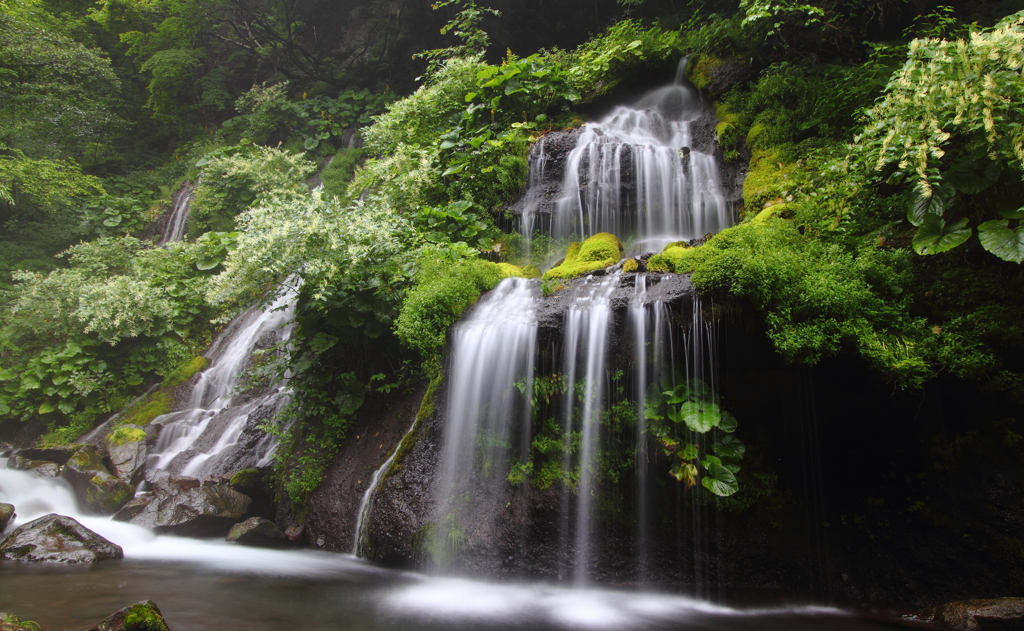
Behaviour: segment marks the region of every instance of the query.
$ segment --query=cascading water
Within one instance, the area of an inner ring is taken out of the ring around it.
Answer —
[[[527,192],[520,206],[521,231],[528,242],[533,235],[542,208],[551,215],[540,222],[543,231],[556,240],[581,239],[603,231],[636,240],[645,251],[659,249],[669,242],[692,239],[720,231],[733,223],[733,212],[723,193],[715,158],[705,151],[711,141],[695,138],[694,126],[711,116],[698,91],[685,79],[685,58],[680,64],[675,83],[651,92],[633,106],[619,106],[601,121],[587,124],[565,162],[562,184],[553,205],[545,201],[553,194],[545,180],[547,156],[541,144],[530,153],[530,175]]]
[[[190,212],[192,199],[194,194],[194,188],[186,182],[182,187],[174,203],[166,225],[164,229],[164,234],[158,244],[161,247],[172,242],[181,241],[184,237]]]
[[[197,477],[228,472],[228,465],[243,468],[231,458],[252,414],[260,407],[276,409],[285,402],[287,390],[284,384],[273,386],[263,396],[251,397],[239,396],[236,392],[242,374],[258,346],[275,342],[287,342],[295,325],[290,324],[294,309],[294,290],[280,295],[269,308],[254,307],[234,320],[218,338],[207,353],[212,364],[200,374],[190,394],[188,408],[160,416],[152,423],[164,426],[147,464],[149,471],[167,470],[176,473]],[[248,460],[245,466],[262,466],[269,462],[277,443],[272,435],[264,434],[245,450]]]
[[[507,278],[480,300],[468,318],[456,326],[452,334],[452,356],[448,392],[447,416],[441,460],[436,513],[438,551],[456,549],[466,526],[486,531],[493,527],[495,513],[480,497],[490,497],[498,492],[505,481],[506,473],[503,468],[509,456],[513,428],[516,423],[528,423],[530,411],[527,400],[515,385],[521,380],[526,380],[532,375],[537,336],[536,308],[540,293],[538,282],[520,278]]]
[[[369,515],[373,508],[373,501],[376,493],[386,473],[394,461],[404,441],[415,430],[415,419],[413,423],[382,465],[375,471],[370,483],[361,500],[356,523],[353,550],[353,554],[357,557],[362,557],[369,534]]]
[[[578,292],[565,316],[564,363],[566,369],[567,387],[564,422],[566,439],[570,441],[574,425],[578,426],[581,439],[579,461],[579,480],[576,499],[575,548],[573,575],[575,584],[582,585],[588,581],[591,555],[595,483],[595,464],[600,438],[600,413],[602,408],[606,366],[605,362],[612,315],[610,297],[619,281],[617,274],[604,277],[588,277]],[[576,401],[576,381],[580,366],[584,367],[582,403]],[[571,445],[566,445],[565,454],[571,454]],[[578,424],[573,422],[578,416]]]

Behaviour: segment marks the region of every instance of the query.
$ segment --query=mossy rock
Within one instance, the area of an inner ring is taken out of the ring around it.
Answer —
[[[118,446],[123,446],[132,443],[142,442],[146,440],[146,432],[137,426],[131,425],[122,425],[115,428],[107,437],[107,441],[112,444]]]
[[[251,468],[241,470],[233,474],[228,482],[232,489],[245,493],[260,488],[262,481],[262,476],[260,471],[255,468]]]
[[[569,279],[576,278],[591,272],[606,268],[615,264],[623,258],[623,248],[621,242],[616,236],[609,233],[598,233],[580,243],[575,242],[569,246],[564,261],[559,265],[549,270],[543,276],[543,280],[558,279]]]
[[[145,600],[124,608],[111,615],[88,631],[169,631],[168,627],[161,612],[153,601]]]
[[[161,389],[147,395],[140,400],[126,408],[117,422],[117,426],[126,425],[145,426],[158,417],[171,411],[172,401],[169,391]]]
[[[164,381],[161,387],[168,388],[173,388],[181,385],[187,381],[195,374],[205,369],[210,363],[206,357],[198,356],[188,362],[166,376]]]
[[[518,266],[508,263],[496,263],[499,269],[503,278],[515,277],[528,278],[540,278],[541,272],[534,265]]]
[[[703,90],[712,84],[714,71],[721,67],[725,62],[720,58],[710,55],[699,55],[695,61],[688,66],[687,73],[689,79],[698,89]]]
[[[798,170],[796,165],[790,163],[787,144],[770,149],[752,151],[748,174],[743,184],[743,198],[746,209],[750,212],[758,212],[762,209],[773,204],[774,200],[783,198],[798,185]]]
[[[635,258],[631,258],[624,261],[622,269],[624,273],[632,273],[636,272],[639,268],[639,262]]]

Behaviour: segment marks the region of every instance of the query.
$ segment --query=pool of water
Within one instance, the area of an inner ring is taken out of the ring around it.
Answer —
[[[0,466],[0,501],[16,505],[18,518],[6,531],[51,512],[71,516],[124,549],[124,559],[85,566],[0,562],[0,609],[39,623],[45,631],[83,631],[122,607],[147,598],[157,602],[173,631],[335,631],[407,631],[411,630],[466,631],[609,629],[759,631],[853,631],[884,628],[909,628],[889,613],[869,614],[788,601],[787,597],[769,593],[733,595],[714,603],[675,593],[619,588],[574,588],[556,584],[477,581],[463,578],[436,577],[381,568],[347,555],[314,550],[276,550],[253,548],[223,541],[159,535],[134,525],[79,514],[70,487],[61,479],[41,478]]]

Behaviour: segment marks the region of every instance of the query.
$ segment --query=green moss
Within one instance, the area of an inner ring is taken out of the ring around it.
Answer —
[[[123,627],[124,631],[168,631],[168,628],[162,616],[146,603],[139,603],[130,607],[125,616]]]
[[[795,165],[789,164],[788,145],[762,150],[754,150],[749,164],[749,171],[743,185],[743,195],[745,207],[751,213],[759,211],[777,200],[781,201],[797,184],[797,169]]]
[[[709,55],[701,55],[687,67],[687,73],[690,80],[697,88],[702,90],[708,87],[712,82],[712,73],[724,63],[722,59]]]
[[[740,116],[729,109],[725,104],[716,102],[714,105],[715,112],[719,122],[716,124],[715,131],[718,142],[723,148],[726,154],[726,159],[735,159],[738,155],[738,151],[741,137],[740,124]]]
[[[170,388],[176,387],[184,383],[194,375],[203,370],[209,365],[209,361],[206,357],[198,356],[188,362],[167,375],[161,387]]]
[[[631,273],[636,272],[639,268],[639,263],[635,258],[630,258],[625,261],[622,269],[624,273]]]
[[[172,403],[170,392],[160,389],[147,395],[127,408],[126,408],[116,425],[134,425],[143,427],[156,418],[171,411]]]
[[[574,243],[569,246],[564,261],[544,274],[543,280],[576,278],[590,272],[609,267],[621,260],[623,252],[622,244],[616,236],[609,233],[599,233],[580,243]]]
[[[539,278],[541,275],[540,271],[533,265],[519,266],[507,263],[496,263],[499,269],[503,278],[513,277],[530,278]]]
[[[122,446],[131,443],[143,442],[146,438],[145,431],[137,427],[118,426],[107,436],[107,440],[117,446]]]
[[[241,470],[232,475],[228,484],[237,489],[249,489],[256,488],[260,482],[260,473],[258,469],[252,468]]]

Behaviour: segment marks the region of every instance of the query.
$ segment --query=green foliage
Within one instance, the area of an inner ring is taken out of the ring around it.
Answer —
[[[197,164],[200,169],[201,182],[194,194],[189,220],[189,234],[196,236],[208,231],[231,232],[234,227],[235,217],[247,207],[266,196],[303,195],[307,189],[303,179],[315,170],[314,164],[303,156],[290,154],[282,149],[249,144],[220,148],[204,156]]]
[[[630,75],[630,71],[645,66],[678,59],[684,51],[680,33],[655,26],[646,28],[638,20],[625,20],[615,24],[604,33],[590,40],[569,55],[563,66],[568,68],[568,80],[578,93],[588,100],[609,92]]]
[[[420,230],[426,240],[439,244],[457,240],[485,250],[493,245],[492,237],[495,231],[492,225],[482,219],[478,213],[472,211],[473,204],[464,200],[448,204],[445,208],[422,207],[413,218],[414,225]]]
[[[715,495],[728,497],[740,490],[735,476],[740,470],[740,463],[746,451],[745,446],[732,435],[737,426],[736,419],[718,406],[716,394],[704,382],[694,379],[673,387],[668,381],[662,384],[652,384],[645,400],[645,414],[648,432],[658,440],[665,455],[679,459],[669,473],[688,487],[695,487],[699,479],[702,486]],[[715,442],[708,448],[706,434]],[[705,474],[700,475],[701,466]]]
[[[426,59],[430,62],[426,73],[428,77],[436,74],[445,62],[455,58],[484,55],[490,43],[490,36],[479,26],[486,16],[499,17],[501,12],[485,6],[478,6],[475,0],[440,0],[431,5],[433,10],[437,10],[454,5],[460,9],[453,19],[449,20],[440,30],[442,36],[452,32],[461,42],[456,46],[425,51],[414,56]]]
[[[1024,57],[1021,40],[1024,29],[1024,12],[1006,18],[993,28],[973,30],[968,38],[953,40],[934,38],[913,39],[906,63],[891,79],[883,100],[866,112],[867,125],[851,147],[850,158],[857,169],[878,173],[890,184],[912,183],[914,203],[908,218],[919,228],[913,244],[919,254],[935,254],[965,244],[973,232],[970,225],[984,223],[986,249],[1006,260],[1019,262],[1013,236],[998,229],[995,208],[964,217],[965,202],[957,204],[957,192],[967,196],[979,196],[1000,181],[1000,170],[1024,171],[1024,128],[1012,104],[1024,95],[1024,83],[1020,75]]]
[[[168,631],[168,628],[162,616],[145,603],[137,603],[129,608],[124,618],[123,627],[124,631]]]
[[[465,310],[478,300],[481,292],[494,288],[502,278],[502,272],[495,264],[480,260],[466,260],[454,262],[434,260],[425,263],[426,268],[421,274],[420,282],[409,292],[396,323],[396,333],[403,344],[420,352],[424,358],[432,357],[444,345],[449,327],[456,322]]]
[[[366,153],[361,149],[343,149],[338,151],[321,173],[324,194],[336,197],[343,201],[347,201],[347,188],[352,179],[357,168],[362,162]]]
[[[543,280],[562,279],[571,279],[613,265],[622,259],[623,250],[621,242],[616,236],[608,233],[597,233],[580,244],[572,244],[567,251],[565,258],[561,264],[548,270],[543,276]]]
[[[132,427],[118,426],[107,436],[107,440],[115,445],[122,446],[131,443],[141,442],[146,440],[146,432],[136,427]]]
[[[287,98],[288,81],[268,87],[265,83],[255,87],[237,99],[235,106],[240,115],[226,121],[222,127],[229,134],[236,135],[239,141],[248,140],[256,144],[265,144],[274,136],[288,135],[298,138],[306,151],[317,150],[322,143],[331,144],[340,140],[346,131],[369,124],[374,116],[382,112],[387,103],[396,99],[393,93],[374,94],[367,90],[344,90],[336,97],[318,95],[307,98],[306,92],[294,100]]]

